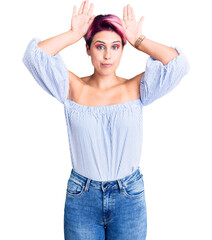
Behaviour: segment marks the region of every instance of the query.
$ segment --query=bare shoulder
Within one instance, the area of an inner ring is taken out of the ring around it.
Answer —
[[[142,76],[144,73],[145,72],[143,72],[139,74],[128,80],[132,82],[132,84],[139,85],[140,85],[140,83]]]
[[[91,87],[90,89],[89,86],[88,82],[91,76],[80,77],[68,70],[69,76],[69,85],[68,98],[71,99],[78,99],[78,96],[82,96],[84,94],[88,94],[88,92],[93,91]],[[117,91],[115,95],[118,96],[121,91],[122,94],[125,93],[124,95],[134,99],[134,98],[139,97],[139,87],[141,78],[144,72],[140,74],[139,74],[134,77],[130,79],[127,79],[119,77],[118,78],[120,81],[120,85],[113,90],[113,91]]]
[[[140,83],[142,76],[144,73],[143,71],[142,73],[135,76],[129,79],[119,77],[120,81],[121,79],[124,84],[128,85],[128,87],[130,86],[134,87],[132,86],[137,87],[139,84],[140,86]]]
[[[137,75],[132,78],[130,78],[127,82],[128,88],[130,87],[132,90],[136,92],[139,88],[141,79],[143,74],[145,73],[143,71],[142,73]]]
[[[80,85],[85,85],[89,79],[90,77],[91,76],[81,77],[81,78],[76,75],[70,71],[68,69],[69,77],[69,85],[72,85],[73,87],[77,85],[79,86]],[[126,83],[128,85],[136,85],[136,86],[140,84],[140,82],[141,78],[144,73],[143,71],[142,73],[137,75],[130,79],[127,79],[119,77],[119,79],[123,81],[123,83]]]
[[[82,79],[72,72],[68,70],[69,76],[69,87],[68,98],[71,99],[71,97],[74,93],[75,92],[79,89],[82,88],[83,84],[83,83]]]
[[[69,84],[73,84],[77,81],[80,81],[80,78],[72,72],[68,70],[69,76]]]
[[[70,71],[68,69],[69,77],[69,84],[72,85],[83,85],[87,82],[90,77],[91,76],[81,77],[80,77],[76,75]]]
[[[137,75],[132,78],[128,79],[122,79],[126,81],[122,82],[124,83],[123,86],[124,87],[123,90],[125,93],[125,95],[127,95],[132,99],[136,99],[140,97],[140,84],[142,76],[144,73],[143,71],[142,73]]]
[[[87,84],[88,80],[89,80],[90,76],[80,77],[68,70],[69,76],[69,85],[68,98],[70,99],[74,99],[79,95],[80,95]]]

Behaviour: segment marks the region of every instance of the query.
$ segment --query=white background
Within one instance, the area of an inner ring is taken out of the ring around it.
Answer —
[[[140,167],[144,177],[148,219],[148,227],[147,240],[201,240],[212,240],[211,228],[212,220],[212,169],[211,165],[212,125],[212,92],[211,61],[212,47],[211,22],[209,1],[188,1],[180,0],[173,2],[166,0],[131,1],[121,0],[110,0],[104,1],[94,0],[94,15],[111,13],[123,18],[123,7],[129,3],[134,9],[137,21],[144,15],[143,34],[150,39],[168,46],[179,46],[189,60],[191,67],[190,71],[173,91],[155,102],[143,108],[144,114],[144,139]],[[0,143],[0,218],[1,224],[0,239],[5,240],[19,239],[26,240],[56,240],[63,239],[63,218],[67,180],[72,169],[69,150],[68,138],[63,106],[60,102],[44,91],[35,81],[23,64],[22,58],[27,45],[34,36],[44,40],[69,30],[70,26],[73,6],[77,4],[77,12],[82,1],[59,1],[45,0],[30,1],[22,0],[5,2],[1,7],[1,75],[0,102],[1,106]],[[85,40],[81,40],[60,52],[68,69],[81,77],[92,74],[93,67],[85,50]],[[144,71],[148,55],[135,49],[127,42],[117,74],[118,76],[130,78]]]

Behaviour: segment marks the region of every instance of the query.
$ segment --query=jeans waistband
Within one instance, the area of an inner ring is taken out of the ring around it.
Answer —
[[[85,191],[88,191],[90,186],[95,188],[97,189],[101,189],[104,191],[105,191],[110,188],[114,188],[118,187],[121,192],[123,190],[123,186],[126,187],[133,182],[138,180],[143,177],[143,175],[140,171],[140,167],[138,167],[134,172],[127,176],[123,178],[111,181],[99,181],[93,180],[82,175],[77,172],[72,168],[71,174],[69,179],[85,187]]]

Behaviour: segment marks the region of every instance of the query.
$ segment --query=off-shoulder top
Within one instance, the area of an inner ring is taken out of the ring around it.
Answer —
[[[72,168],[82,175],[88,178],[99,181],[107,181],[120,179],[131,174],[139,167],[142,150],[143,132],[143,107],[151,103],[169,92],[178,85],[184,75],[190,70],[190,66],[186,57],[178,47],[171,47],[178,51],[179,55],[177,56],[166,65],[159,61],[149,56],[146,63],[145,72],[142,76],[140,82],[140,98],[135,100],[111,105],[101,106],[87,106],[79,104],[67,98],[69,89],[69,73],[59,52],[53,56],[48,54],[38,47],[37,43],[41,41],[39,38],[33,38],[28,44],[22,60],[26,67],[40,86],[64,105],[64,110],[68,135]]]

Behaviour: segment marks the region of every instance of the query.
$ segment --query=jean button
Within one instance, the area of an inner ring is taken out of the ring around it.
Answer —
[[[107,186],[107,184],[104,184],[103,187],[106,188]]]

